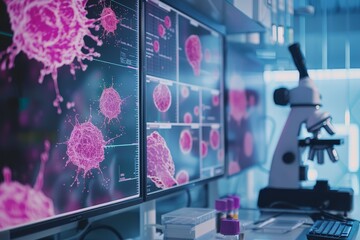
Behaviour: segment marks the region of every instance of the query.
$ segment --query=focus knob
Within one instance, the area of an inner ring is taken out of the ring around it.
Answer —
[[[283,87],[284,88],[279,88],[274,91],[274,95],[273,96],[275,104],[279,105],[284,106],[288,104],[290,99],[290,93],[288,89]]]

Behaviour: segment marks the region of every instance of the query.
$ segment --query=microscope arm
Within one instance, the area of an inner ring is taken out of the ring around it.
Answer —
[[[270,172],[269,181],[269,187],[278,188],[300,188],[300,166],[302,165],[300,157],[300,152],[298,146],[298,137],[301,124],[305,122],[309,116],[314,112],[314,107],[298,107],[296,108],[292,108],[289,115],[280,137],[273,156]]]

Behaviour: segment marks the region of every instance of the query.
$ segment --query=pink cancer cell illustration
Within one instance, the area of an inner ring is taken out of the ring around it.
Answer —
[[[190,152],[192,148],[193,143],[193,139],[190,131],[186,129],[180,133],[179,143],[182,153],[186,154]]]
[[[207,156],[208,152],[208,147],[206,142],[205,141],[201,141],[200,149],[201,157],[204,158]]]
[[[189,178],[189,174],[186,170],[183,170],[179,171],[176,175],[176,179],[179,185],[184,184],[189,182],[190,176]]]
[[[190,94],[189,88],[186,86],[182,86],[181,89],[181,96],[184,98],[188,98]]]
[[[108,124],[113,119],[118,118],[121,112],[121,106],[123,102],[119,94],[113,87],[108,87],[110,88],[105,88],[102,93],[100,99],[100,111],[108,120]]]
[[[158,40],[155,40],[153,43],[153,48],[156,53],[158,53],[160,49],[160,44]]]
[[[168,86],[160,83],[154,88],[153,95],[153,101],[158,111],[162,112],[166,112],[170,108],[172,100],[172,98],[170,90]]]
[[[31,186],[22,184],[19,182],[12,180],[12,175],[11,170],[7,167],[3,167],[3,173],[4,181],[0,185],[0,229],[18,225],[43,219],[54,215],[55,213],[53,201],[42,192],[41,190],[43,186],[44,178],[45,165],[49,157],[50,143],[47,139],[44,143],[45,147],[45,151],[40,155],[41,162],[40,169],[33,188]]]
[[[0,53],[0,66],[1,70],[12,69],[14,66],[15,57],[21,52],[25,53],[28,59],[34,59],[43,64],[38,81],[41,85],[45,76],[50,74],[53,79],[56,97],[52,104],[60,115],[61,109],[60,104],[63,100],[58,85],[58,69],[64,66],[70,66],[70,73],[75,77],[75,69],[80,67],[84,72],[88,66],[82,62],[86,60],[92,61],[94,57],[99,57],[100,54],[85,44],[84,38],[87,37],[96,42],[97,46],[102,46],[102,41],[90,31],[98,28],[98,19],[88,19],[86,7],[87,0],[60,1],[42,0],[44,1],[20,0],[5,0],[13,34],[12,44],[3,52]],[[75,60],[79,63],[75,65]]]
[[[236,161],[229,161],[228,170],[228,174],[231,175],[235,174],[241,171],[241,168],[238,162]]]
[[[220,135],[219,130],[215,129],[211,129],[209,136],[210,141],[210,145],[213,150],[214,148],[214,150],[219,148],[220,144]]]
[[[114,11],[109,7],[105,7],[102,11],[100,19],[101,19],[101,24],[104,29],[106,34],[114,33],[116,31],[117,27],[117,25],[120,21],[116,16]]]
[[[191,113],[187,112],[184,114],[184,120],[183,118],[184,122],[185,123],[192,123],[192,117]]]
[[[185,51],[186,57],[188,62],[192,68],[195,76],[199,76],[200,75],[200,71],[202,59],[202,57],[203,59],[201,42],[199,36],[195,35],[191,35],[186,39],[185,44]]]
[[[165,35],[166,31],[165,27],[161,24],[158,24],[158,35],[163,38]]]
[[[251,132],[247,131],[245,134],[244,139],[244,143],[243,141],[244,147],[244,154],[248,157],[250,157],[253,153],[253,134],[252,136]]]
[[[230,90],[229,93],[229,99],[230,115],[239,125],[241,121],[241,120],[246,117],[247,113],[246,111],[247,109],[247,103],[246,94],[244,90]]]
[[[105,158],[104,151],[107,142],[104,140],[102,132],[89,120],[83,123],[79,123],[76,118],[76,123],[67,142],[67,149],[66,153],[68,157],[66,164],[66,167],[70,162],[77,167],[76,176],[74,182],[79,183],[78,179],[78,175],[82,170],[84,179],[86,175],[91,169],[98,169],[101,173],[100,164]]]
[[[175,171],[175,166],[172,157],[171,153],[164,138],[156,131],[151,133],[151,134],[147,136],[147,177],[159,188],[168,188],[178,183],[174,177]]]
[[[199,116],[199,106],[195,106],[194,108],[194,112],[195,116]]]
[[[169,29],[172,25],[172,24],[171,20],[169,16],[165,16],[164,20],[164,24],[167,29]]]
[[[213,95],[212,100],[212,102],[213,106],[219,106],[220,100],[219,95]]]

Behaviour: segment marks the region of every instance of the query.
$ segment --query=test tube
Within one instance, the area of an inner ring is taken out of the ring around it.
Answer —
[[[228,208],[227,207],[227,200],[225,199],[218,199],[215,201],[216,217],[216,225],[217,233],[219,233],[220,229],[220,224],[222,219],[226,219],[227,217]]]
[[[233,209],[234,207],[233,214],[233,219],[238,219],[239,217],[240,200],[240,197],[236,195],[231,195],[230,198],[232,198],[234,203]]]
[[[227,218],[229,219],[233,219],[234,215],[234,200],[231,198],[226,198],[227,202],[227,207],[228,209],[227,214]]]

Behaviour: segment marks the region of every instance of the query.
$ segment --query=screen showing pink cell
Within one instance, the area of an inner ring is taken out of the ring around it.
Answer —
[[[158,40],[155,40],[153,43],[153,48],[156,53],[158,53],[160,50],[160,44]]]
[[[189,182],[189,175],[187,171],[186,170],[183,170],[179,171],[176,175],[176,179],[179,185],[180,184],[184,184]]]
[[[174,177],[175,171],[175,167],[170,150],[169,149],[165,140],[158,132],[154,131],[147,137],[147,177],[153,181],[158,188],[169,188],[177,183]]]
[[[153,101],[158,111],[162,112],[166,112],[170,107],[172,102],[172,98],[171,93],[168,86],[164,84],[158,84],[155,88],[153,92]]]
[[[185,51],[187,59],[193,70],[195,76],[201,75],[200,74],[202,58],[202,48],[201,44],[200,39],[197,35],[191,35],[186,39],[185,44]]]
[[[159,24],[158,27],[158,34],[160,37],[164,37],[164,36],[166,32],[166,31],[165,27],[161,24]]]
[[[91,169],[100,169],[100,164],[105,158],[104,152],[105,152],[106,141],[104,139],[102,133],[90,120],[83,123],[79,123],[76,118],[76,122],[69,139],[66,143],[67,145],[67,149],[66,153],[68,157],[66,164],[71,163],[78,167],[75,179],[76,183],[78,183],[78,174],[82,173],[84,178]]]
[[[184,116],[184,123],[192,123],[192,117],[191,113],[187,112],[186,112]]]
[[[168,30],[172,25],[171,18],[169,16],[165,16],[164,21],[165,26]]]
[[[101,15],[101,24],[104,29],[106,34],[110,34],[110,33],[114,34],[117,28],[117,25],[120,21],[116,16],[114,11],[109,7],[105,7],[102,12]]]
[[[4,179],[4,183],[0,183],[0,213],[0,229],[30,222],[40,220],[44,218],[50,217],[55,215],[54,205],[52,200],[42,192],[44,177],[45,165],[49,157],[50,143],[47,139],[44,143],[45,150],[39,157],[41,161],[40,170],[38,173],[34,187],[32,187],[28,184],[22,184],[16,181],[12,181],[12,173],[10,168],[6,167],[2,169]]]
[[[219,95],[214,95],[212,99],[213,106],[218,106],[220,103]]]
[[[207,156],[208,152],[208,146],[207,142],[203,141],[202,140],[200,148],[201,150],[201,157],[205,158]]]
[[[179,143],[181,151],[185,154],[189,153],[192,149],[193,142],[191,132],[188,130],[183,130],[180,135]]]
[[[38,82],[42,84],[45,76],[49,75],[53,79],[56,97],[52,104],[57,108],[58,113],[62,113],[61,106],[63,99],[58,86],[58,69],[64,66],[70,66],[70,73],[75,76],[75,70],[81,68],[84,72],[88,66],[82,61],[100,57],[100,53],[85,44],[84,38],[87,37],[96,43],[97,46],[102,46],[102,41],[90,31],[97,28],[99,23],[98,19],[87,19],[88,12],[86,8],[78,6],[83,5],[75,1],[68,4],[56,4],[49,2],[34,1],[30,4],[22,1],[7,1],[7,10],[10,18],[11,28],[14,32],[12,45],[7,48],[7,50],[0,54],[1,66],[1,70],[12,69],[15,65],[15,58],[21,51],[25,54],[29,60],[34,59],[44,66],[39,72]],[[86,54],[81,49],[87,49]]]
[[[119,116],[121,112],[121,106],[123,102],[118,92],[112,87],[103,90],[99,102],[100,100],[100,109],[101,113],[105,116],[109,123],[112,119],[118,119]]]
[[[210,145],[212,148],[213,149],[218,149],[220,144],[220,134],[218,130],[216,129],[211,129],[209,138],[210,140]]]
[[[247,111],[247,103],[246,94],[244,90],[230,90],[229,93],[229,100],[230,116],[235,119],[238,123],[240,123],[242,119],[246,117]]]

